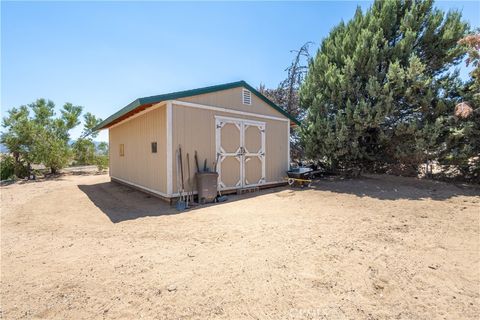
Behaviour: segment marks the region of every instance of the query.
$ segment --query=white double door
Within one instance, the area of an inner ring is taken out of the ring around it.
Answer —
[[[265,123],[249,120],[216,116],[216,149],[218,161],[217,170],[219,174],[218,186],[220,190],[234,189],[260,185],[266,183],[265,162],[266,157],[265,148]]]

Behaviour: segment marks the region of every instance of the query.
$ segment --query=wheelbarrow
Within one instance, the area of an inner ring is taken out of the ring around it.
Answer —
[[[290,186],[297,185],[303,188],[304,186],[310,187],[314,177],[322,171],[318,170],[313,170],[312,168],[306,167],[297,167],[299,168],[294,168],[287,171],[287,177],[285,178]]]

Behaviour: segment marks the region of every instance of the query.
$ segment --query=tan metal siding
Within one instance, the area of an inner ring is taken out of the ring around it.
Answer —
[[[192,178],[195,171],[195,166],[193,156],[196,149],[199,157],[199,164],[202,168],[204,159],[206,158],[208,167],[212,168],[216,156],[215,123],[215,115],[243,119],[261,121],[266,123],[266,183],[282,181],[288,166],[287,154],[288,150],[288,122],[240,115],[223,112],[194,108],[173,104],[173,158],[173,191],[177,193],[176,165],[175,152],[181,144],[185,162],[185,157],[188,151],[190,155],[190,166]],[[188,176],[185,164],[184,169],[186,182]]]
[[[109,129],[110,155],[110,175],[162,193],[167,193],[166,168],[166,109],[164,105],[157,108]],[[151,153],[151,142],[157,142],[157,153]],[[124,144],[125,155],[121,158],[119,150],[120,144]]]
[[[262,100],[252,93],[252,105],[244,105],[242,101],[242,87],[237,88],[229,89],[206,94],[203,94],[179,99],[177,100],[188,102],[231,109],[246,112],[256,113],[260,114],[285,118],[281,113],[274,109]]]

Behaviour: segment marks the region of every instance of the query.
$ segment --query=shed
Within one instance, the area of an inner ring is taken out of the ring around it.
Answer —
[[[238,81],[214,86],[147,97],[137,99],[100,123],[95,130],[109,129],[109,172],[111,180],[129,185],[168,200],[179,196],[176,174],[177,170],[176,152],[181,145],[184,162],[185,180],[187,176],[185,159],[188,152],[190,159],[190,174],[193,178],[196,170],[193,158],[196,150],[201,168],[206,158],[209,169],[213,167],[213,162],[219,159],[217,167],[218,176],[218,190],[225,191],[246,188],[273,186],[284,182],[284,177],[290,162],[290,128],[299,124],[297,120],[244,81]],[[187,182],[185,189],[189,192]]]

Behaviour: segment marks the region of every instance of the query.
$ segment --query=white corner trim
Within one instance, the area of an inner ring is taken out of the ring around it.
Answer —
[[[236,110],[226,108],[218,107],[211,106],[188,102],[181,101],[177,100],[173,100],[172,102],[173,104],[187,107],[203,109],[227,113],[237,114],[245,116],[250,116],[258,118],[268,119],[272,120],[283,121],[287,122],[290,120],[287,118],[283,118],[255,113]]]
[[[166,140],[167,138],[166,145],[166,167],[167,173],[166,171],[167,181],[167,193],[169,196],[173,194],[173,113],[172,102],[170,99],[166,104]]]
[[[163,102],[158,103],[138,113],[119,122],[112,126],[108,127],[108,129],[111,129],[122,124],[123,124],[144,114],[159,108],[165,105],[166,104],[163,100]]]
[[[290,133],[291,128],[290,124],[290,120],[288,120],[287,137],[288,148],[287,149],[287,170],[290,170],[291,156],[290,143],[290,139],[291,131]]]

